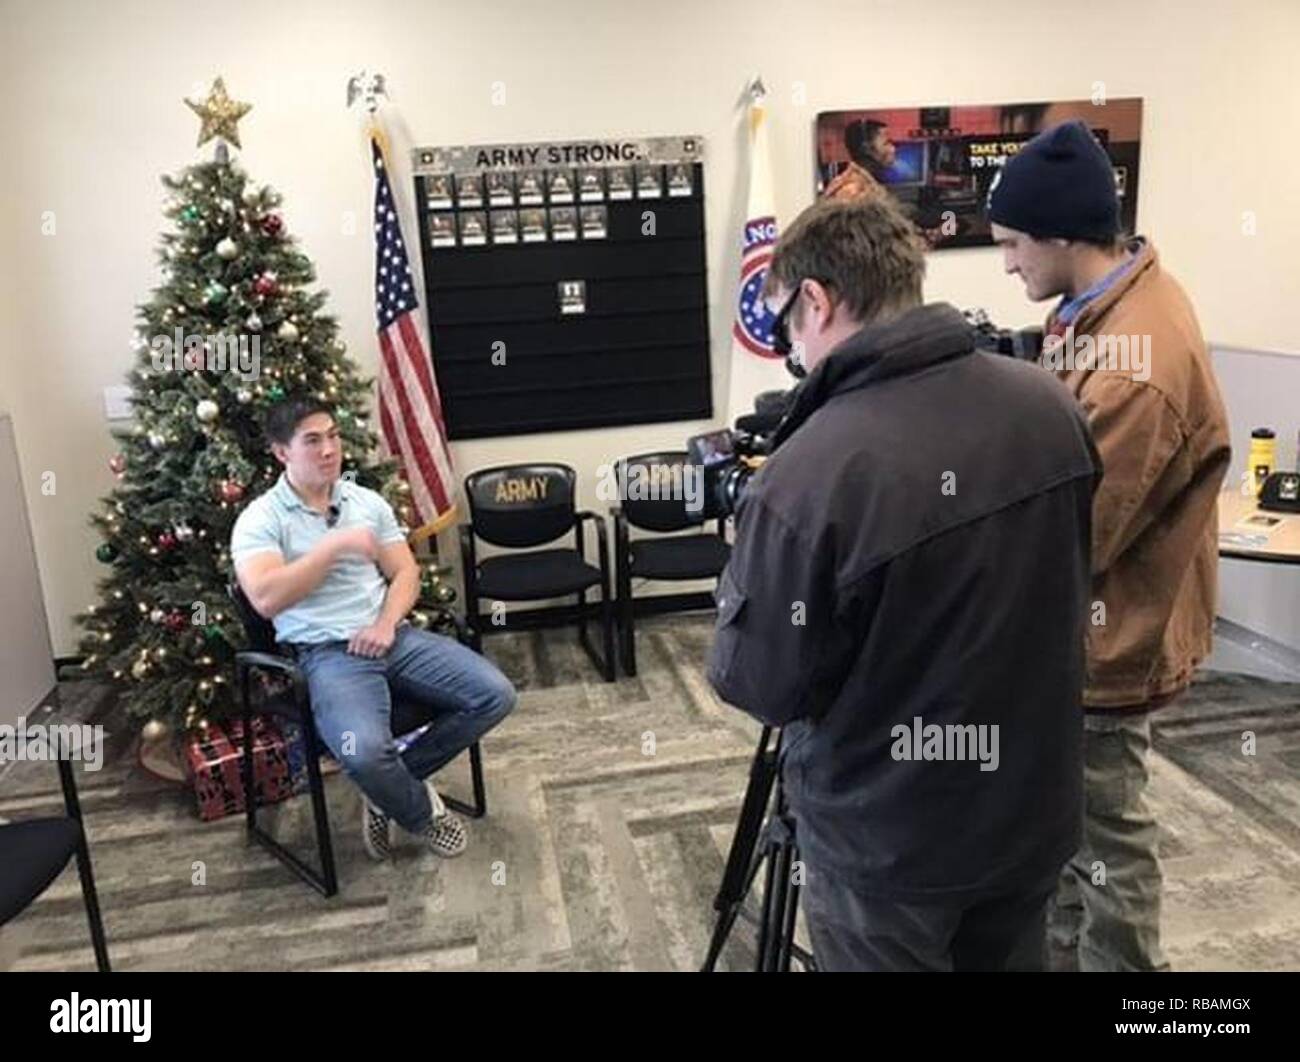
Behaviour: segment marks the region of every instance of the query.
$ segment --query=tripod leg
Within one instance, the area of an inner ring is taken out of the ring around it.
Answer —
[[[789,972],[794,943],[800,886],[791,879],[785,907],[781,937],[781,952],[778,958],[778,965],[781,972]],[[790,853],[789,863],[792,869],[798,858],[797,848]]]
[[[777,751],[768,749],[771,728],[764,727],[751,765],[749,782],[743,799],[741,812],[728,856],[722,882],[713,904],[718,914],[702,972],[712,972],[758,869],[758,861],[755,856],[776,773]]]
[[[767,862],[764,893],[759,931],[758,948],[758,955],[755,968],[755,972],[768,972],[774,970],[774,954],[776,947],[774,924],[779,909],[776,904],[782,877],[778,852],[769,844],[766,851]]]

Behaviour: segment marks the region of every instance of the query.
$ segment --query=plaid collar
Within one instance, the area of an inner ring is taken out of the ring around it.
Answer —
[[[1072,298],[1062,299],[1053,316],[1056,323],[1064,327],[1076,320],[1087,304],[1110,289],[1139,259],[1146,242],[1143,237],[1137,237],[1126,246],[1126,259],[1082,293]]]

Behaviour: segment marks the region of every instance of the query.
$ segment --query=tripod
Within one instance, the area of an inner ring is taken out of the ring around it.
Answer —
[[[712,972],[738,916],[758,925],[756,972],[789,972],[792,957],[798,959],[807,971],[816,970],[813,955],[793,942],[800,884],[791,879],[798,856],[792,819],[787,808],[779,772],[781,735],[769,749],[772,728],[764,726],[750,769],[750,777],[720,888],[714,902],[717,919],[702,972]],[[766,867],[762,912],[756,919],[743,904],[764,862]],[[775,782],[775,801],[771,798]]]

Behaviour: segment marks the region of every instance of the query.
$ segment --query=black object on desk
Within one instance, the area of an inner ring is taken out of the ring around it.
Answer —
[[[1273,472],[1267,478],[1261,490],[1258,502],[1259,508],[1263,510],[1293,513],[1300,513],[1300,472]]]

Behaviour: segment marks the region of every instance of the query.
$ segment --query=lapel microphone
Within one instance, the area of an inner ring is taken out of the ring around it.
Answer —
[[[336,504],[330,504],[328,515],[326,518],[327,528],[331,529],[335,527],[340,517],[340,506]]]

